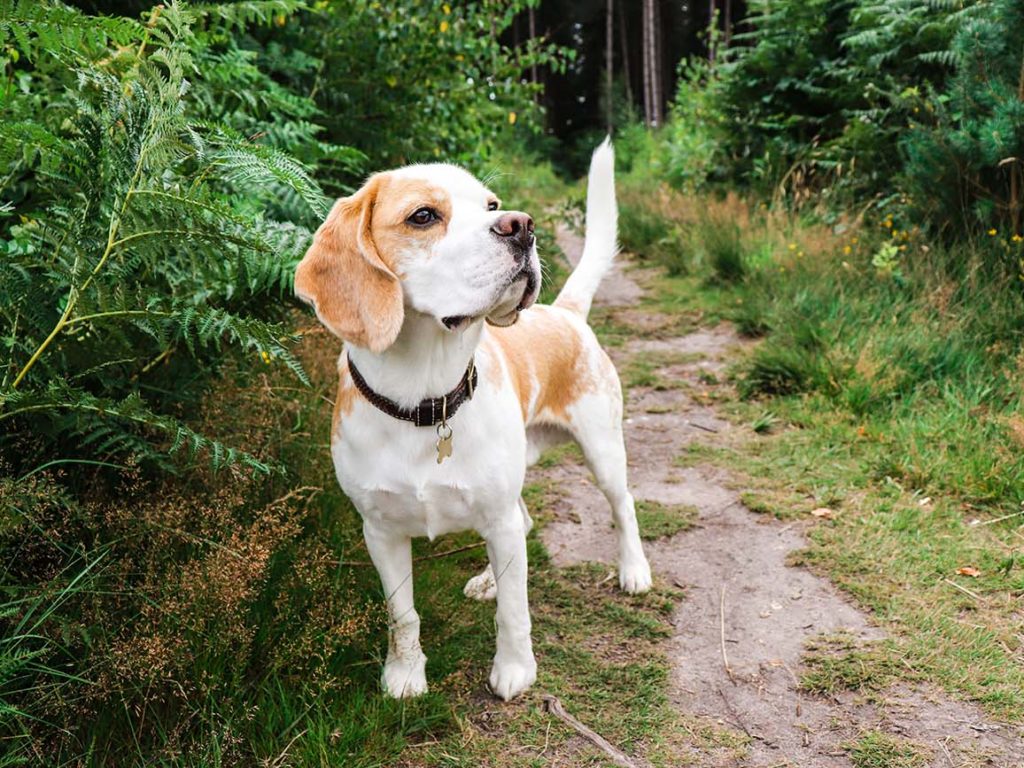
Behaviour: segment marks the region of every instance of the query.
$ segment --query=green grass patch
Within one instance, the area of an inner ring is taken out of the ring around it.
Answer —
[[[700,512],[694,505],[667,505],[648,500],[636,500],[636,511],[641,537],[646,540],[652,540],[672,536],[695,527]]]
[[[921,747],[907,740],[877,731],[869,731],[858,739],[843,746],[849,755],[854,768],[920,768],[927,764],[927,755]]]
[[[842,633],[831,635],[822,635],[808,641],[802,660],[805,669],[800,678],[801,689],[818,694],[830,695],[842,691],[877,692],[898,681],[914,677],[912,671],[896,660],[896,648],[889,642],[863,644],[851,635]]]

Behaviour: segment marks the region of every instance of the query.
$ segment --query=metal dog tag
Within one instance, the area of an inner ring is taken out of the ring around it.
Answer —
[[[438,439],[436,443],[437,455],[437,463],[441,464],[444,460],[452,455],[452,428],[444,422],[439,424],[437,429]]]

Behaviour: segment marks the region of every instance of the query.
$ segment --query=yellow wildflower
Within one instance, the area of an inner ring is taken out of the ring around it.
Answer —
[[[508,114],[508,122],[510,125],[514,125],[517,119],[517,115],[515,111],[510,111]]]
[[[857,237],[853,237],[851,240],[851,244],[855,245],[858,243],[858,239]]]
[[[442,20],[439,26],[439,31],[443,34],[447,32],[450,26],[448,20]]]
[[[797,247],[795,243],[790,243],[787,248],[791,251],[795,251]]]
[[[1011,240],[1016,243],[1024,242],[1024,237],[1018,234],[1016,234],[1012,236]]]
[[[451,8],[449,4],[445,3],[444,5],[443,3],[442,9],[445,15],[449,15],[451,12]]]
[[[848,245],[843,248],[843,254],[845,255],[849,255],[853,249]]]
[[[997,234],[997,230],[994,228],[988,230],[988,235],[990,236],[994,236]]]
[[[269,364],[271,362],[271,358],[267,351],[260,351],[260,355],[262,359],[265,364]]]

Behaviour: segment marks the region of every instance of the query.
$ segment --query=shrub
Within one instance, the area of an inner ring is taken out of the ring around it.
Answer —
[[[367,0],[340,0],[315,3],[313,11],[295,16],[272,34],[280,56],[291,50],[317,64],[295,78],[298,92],[314,94],[329,138],[354,145],[373,158],[376,167],[439,160],[473,163],[490,153],[496,138],[512,128],[519,133],[539,130],[534,99],[540,87],[522,76],[534,65],[560,71],[575,54],[537,37],[514,49],[502,43],[502,34],[529,3],[525,0],[425,4],[412,0],[383,3]]]
[[[979,235],[988,229],[1005,238],[1024,233],[1024,22],[1024,7],[1013,0],[996,0],[978,5],[978,12],[968,16],[956,32],[947,58],[955,63],[955,73],[945,86],[931,90],[920,101],[923,108],[902,143],[905,154],[904,183],[914,213],[948,234],[966,231]],[[1013,247],[992,255],[1016,271],[1020,255]]]
[[[231,77],[222,72],[209,83],[195,69],[221,59],[240,76],[259,81],[263,76],[245,56],[238,62],[217,42],[221,29],[240,23],[226,7],[216,18],[178,3],[155,9],[146,26],[123,19],[93,19],[59,6],[20,4],[8,13],[26,12],[31,20],[12,39],[32,68],[14,70],[20,83],[0,129],[0,159],[7,169],[0,269],[0,317],[6,349],[0,384],[0,453],[17,473],[47,459],[163,462],[167,452],[207,450],[216,466],[242,459],[260,469],[266,466],[198,433],[183,418],[231,348],[284,363],[301,379],[305,376],[289,349],[293,336],[283,321],[293,268],[310,234],[306,226],[325,215],[326,200],[304,166],[273,145],[248,139],[232,125],[246,123],[229,110],[224,123],[210,120],[209,109],[224,110],[232,99],[220,89]],[[67,27],[84,29],[86,36],[70,68],[53,37]],[[280,122],[299,121],[313,105],[294,99],[292,109],[279,112]],[[276,110],[285,98],[270,88],[265,106]]]
[[[660,176],[676,189],[693,191],[703,186],[711,179],[722,175],[724,157],[723,150],[726,134],[723,116],[720,111],[720,83],[714,70],[700,57],[680,61],[676,93],[669,110],[669,120],[660,134]]]

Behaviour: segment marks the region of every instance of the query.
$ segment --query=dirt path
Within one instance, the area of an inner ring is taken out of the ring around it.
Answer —
[[[847,745],[872,730],[910,740],[923,747],[929,766],[1024,766],[1024,735],[1018,727],[991,722],[976,705],[954,700],[936,688],[899,684],[870,695],[847,692],[826,697],[801,691],[802,658],[809,640],[839,633],[855,647],[883,639],[885,633],[826,580],[786,563],[788,554],[805,546],[805,523],[782,523],[744,508],[724,471],[710,466],[679,468],[675,461],[694,440],[711,444],[741,438],[738,429],[687,393],[707,388],[710,374],[721,374],[729,358],[744,344],[730,328],[722,325],[677,338],[637,340],[610,352],[619,367],[639,357],[664,362],[656,373],[683,386],[660,390],[635,387],[626,396],[626,435],[633,495],[639,500],[694,506],[700,511],[696,527],[646,545],[656,577],[685,591],[676,613],[670,651],[673,668],[673,701],[683,711],[749,737],[749,751],[741,762],[705,754],[693,756],[693,765],[796,766],[803,768],[853,766]],[[582,466],[563,463],[544,472],[560,486],[554,520],[543,529],[543,539],[557,566],[584,561],[614,562],[615,547],[607,505]],[[619,319],[636,316],[635,302],[644,291],[620,265],[605,281],[595,303],[610,307],[633,307]],[[574,262],[582,249],[580,239],[567,229],[558,233],[560,245]]]

